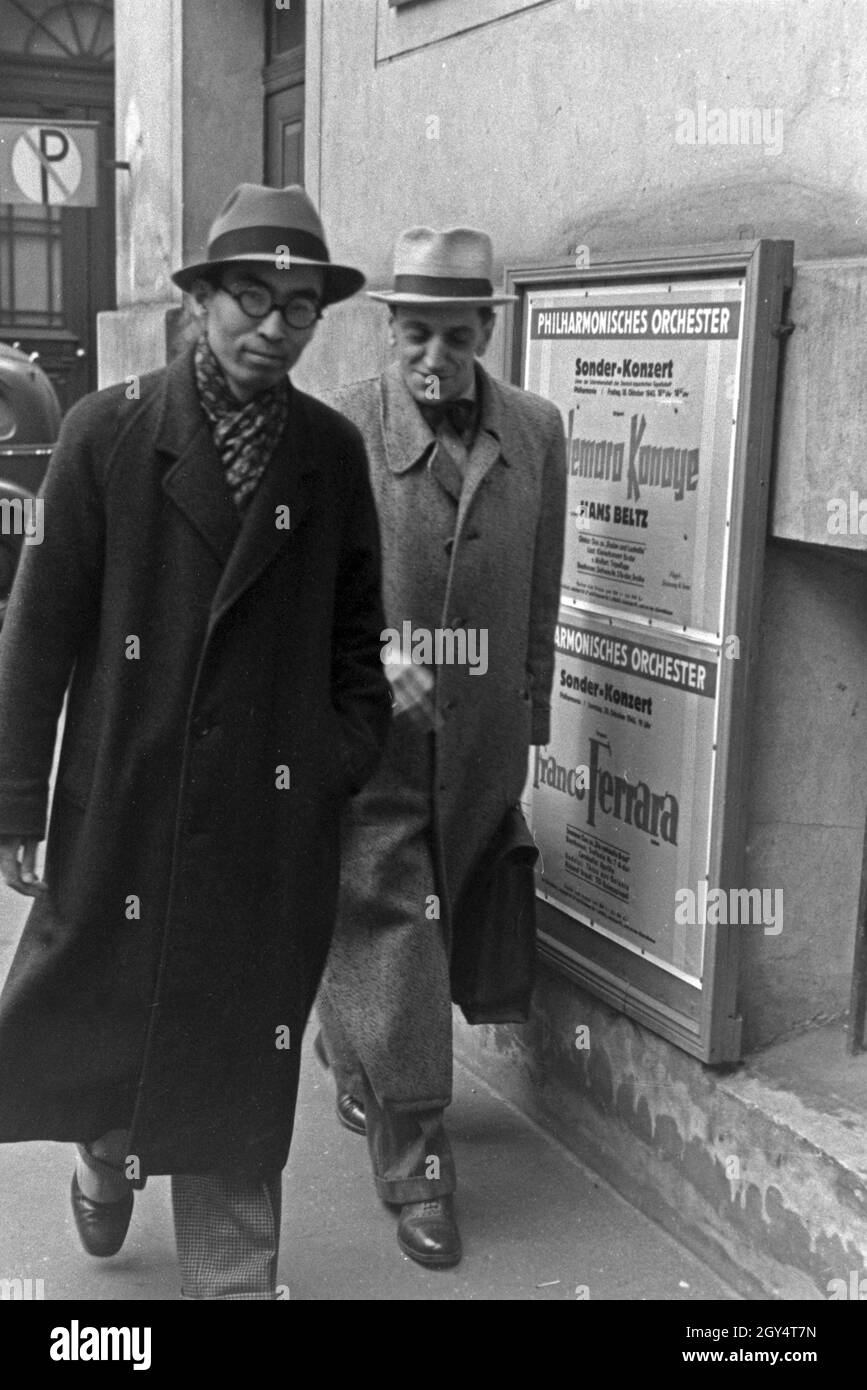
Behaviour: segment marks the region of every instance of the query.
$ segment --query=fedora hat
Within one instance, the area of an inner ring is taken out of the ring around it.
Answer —
[[[489,306],[511,302],[517,299],[516,295],[494,293],[492,279],[493,255],[491,239],[482,231],[461,227],[440,231],[417,225],[402,233],[396,244],[394,262],[394,289],[387,292],[368,292],[371,298],[396,306],[407,304],[434,305],[447,304],[471,306]]]
[[[323,303],[328,304],[348,298],[362,288],[366,278],[357,268],[331,263],[321,220],[312,201],[300,184],[280,189],[243,182],[232,192],[209,229],[206,258],[180,268],[170,277],[182,290],[189,291],[197,278],[223,265],[258,262],[285,269],[294,264],[322,267],[324,275]]]

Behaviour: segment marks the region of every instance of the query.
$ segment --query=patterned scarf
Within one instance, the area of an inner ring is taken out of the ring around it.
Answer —
[[[252,498],[288,420],[289,406],[288,380],[283,380],[243,405],[232,395],[221,367],[203,332],[197,341],[194,354],[195,376],[202,405],[211,424],[214,441],[223,463],[225,478],[237,507],[243,511]]]

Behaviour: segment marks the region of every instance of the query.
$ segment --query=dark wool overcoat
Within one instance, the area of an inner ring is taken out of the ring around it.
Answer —
[[[132,1122],[130,1174],[232,1170],[254,1173],[283,1166],[291,1138],[301,1042],[332,932],[339,867],[338,829],[342,804],[373,773],[391,715],[382,667],[379,541],[363,445],[356,429],[327,406],[291,387],[290,421],[242,522],[229,493],[195,385],[191,351],[131,388],[117,386],[82,399],[67,417],[44,485],[44,542],[26,549],[0,642],[0,834],[42,836],[57,721],[68,689],[66,718],[47,845],[47,893],[35,900],[0,1001],[0,1140],[88,1140]]]
[[[436,667],[437,731],[420,737],[403,715],[395,719],[381,766],[347,813],[337,933],[324,980],[328,1018],[336,1016],[380,1099],[409,1108],[448,1101],[451,1087],[451,1021],[448,968],[441,937],[448,946],[451,910],[507,811],[521,797],[531,743],[547,743],[565,524],[566,470],[563,425],[556,406],[540,397],[494,379],[476,364],[481,423],[463,476],[433,435],[394,365],[379,377],[342,388],[331,399],[361,430],[367,450],[383,545],[383,591],[388,628],[472,630],[486,637],[487,669],[448,661]]]

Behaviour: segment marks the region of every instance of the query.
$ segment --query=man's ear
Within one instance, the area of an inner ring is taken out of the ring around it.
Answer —
[[[496,321],[496,317],[495,313],[491,312],[490,316],[482,321],[481,328],[481,337],[479,345],[476,350],[476,356],[481,357],[486,350],[490,341]]]
[[[196,278],[190,287],[189,294],[195,303],[200,314],[206,313],[210,303],[216,292],[215,285],[203,278]]]
[[[389,344],[392,348],[397,346],[396,327],[396,321],[394,311],[390,310],[388,320],[388,326]]]

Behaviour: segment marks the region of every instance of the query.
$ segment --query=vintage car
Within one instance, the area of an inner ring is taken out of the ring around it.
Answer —
[[[40,533],[35,523],[34,500],[43,480],[60,425],[61,411],[57,396],[47,375],[29,356],[15,347],[0,343],[0,627],[3,620],[15,572],[25,536],[37,544]]]

